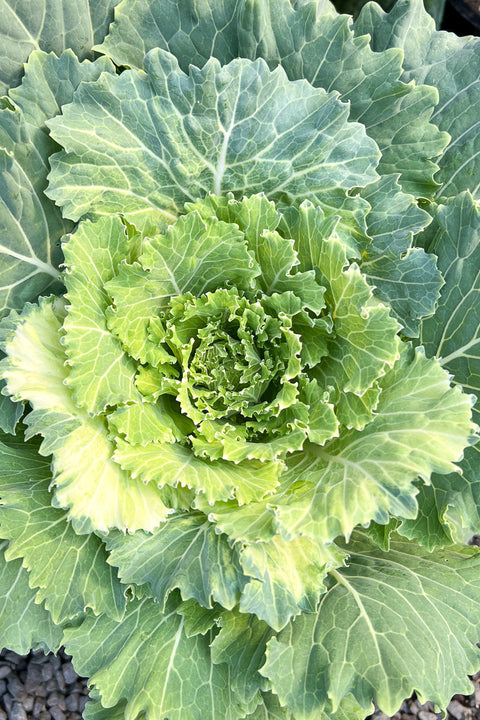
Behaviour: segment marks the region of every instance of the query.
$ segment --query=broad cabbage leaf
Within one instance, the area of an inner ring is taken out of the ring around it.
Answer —
[[[0,498],[0,625],[5,643],[18,652],[65,645],[80,673],[89,677],[93,701],[85,709],[85,720],[205,720],[362,720],[372,709],[372,698],[388,714],[413,690],[444,708],[453,692],[469,692],[467,676],[478,669],[479,551],[464,545],[480,528],[478,438],[480,375],[478,156],[476,141],[480,41],[437,32],[419,0],[401,0],[388,15],[370,2],[354,22],[325,0],[121,0],[73,6],[69,0],[40,2],[28,15],[25,2],[0,2],[0,85],[9,94],[0,102],[0,384]]]

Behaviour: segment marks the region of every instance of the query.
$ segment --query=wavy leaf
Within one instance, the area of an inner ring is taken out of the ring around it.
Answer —
[[[440,32],[436,30],[434,21],[426,11],[421,0],[399,0],[389,14],[385,14],[377,4],[370,3],[362,10],[354,28],[358,34],[369,33],[372,39],[372,47],[377,53],[392,47],[403,50],[403,81],[430,84],[438,90],[439,102],[430,120],[442,130],[449,133],[451,140],[439,161],[440,171],[434,178],[441,184],[437,193],[437,197],[452,197],[468,188],[477,199],[480,191],[479,115],[480,111],[480,39],[473,37],[459,37],[453,33]]]
[[[290,83],[280,67],[271,73],[264,61],[235,60],[223,67],[213,58],[200,70],[192,68],[188,76],[181,71],[175,58],[162,50],[152,50],[144,60],[146,74],[135,70],[127,71],[115,78],[106,73],[96,82],[80,86],[72,104],[64,107],[62,117],[48,122],[53,138],[67,149],[53,159],[48,196],[63,206],[66,217],[77,219],[86,213],[106,214],[121,212],[140,227],[147,219],[160,224],[170,222],[184,202],[211,192],[218,194],[229,191],[240,194],[263,191],[270,196],[287,193],[294,199],[365,185],[376,179],[375,169],[379,156],[376,144],[366,136],[362,127],[347,121],[348,109],[335,94],[312,88],[307,82]],[[131,97],[142,98],[133,107]],[[88,149],[85,153],[85,133],[88,137]]]
[[[0,635],[2,639],[2,646],[22,655],[26,654],[32,649],[42,649],[45,653],[58,651],[62,643],[63,630],[53,623],[50,615],[42,604],[36,603],[36,592],[29,587],[29,574],[22,566],[21,561],[17,560],[6,561],[4,555],[7,542],[0,542],[0,586],[4,589],[0,594]]]
[[[447,474],[456,470],[455,462],[461,460],[465,443],[476,441],[470,421],[472,399],[450,386],[449,377],[436,360],[426,358],[419,348],[414,355],[412,349],[404,346],[401,358],[381,381],[382,390],[375,418],[361,432],[353,430],[342,433],[340,437],[327,443],[324,447],[312,446],[288,461],[289,469],[281,478],[282,486],[275,498],[270,499],[271,504],[277,506],[279,520],[287,536],[304,535],[328,541],[340,534],[348,536],[356,524],[374,521],[384,524],[389,521],[389,513],[406,518],[414,518],[417,512],[415,496],[419,490],[412,483],[419,476],[428,482],[432,471]],[[451,422],[445,422],[448,413]],[[421,433],[422,443],[417,441]]]
[[[51,480],[50,461],[42,458],[38,453],[38,445],[9,439],[8,445],[0,444],[0,535],[11,543],[5,553],[7,561],[22,559],[23,566],[29,571],[29,583],[36,593],[36,603],[44,602],[54,623],[60,624],[81,617],[88,606],[97,615],[104,612],[117,620],[121,619],[125,606],[124,590],[112,570],[106,563],[107,556],[103,545],[95,535],[84,537],[77,535],[69,524],[65,513],[52,507],[48,486]]]
[[[125,719],[134,720],[144,713],[147,720],[166,716],[171,720],[202,720],[206,716],[237,720],[246,714],[240,700],[232,691],[230,667],[226,664],[212,665],[210,658],[210,637],[199,635],[187,637],[183,629],[186,620],[175,612],[175,603],[171,601],[163,614],[150,598],[139,602],[134,600],[129,604],[125,618],[121,623],[116,623],[103,615],[96,618],[89,615],[79,627],[65,630],[65,645],[79,673],[89,677],[101,697],[101,703],[106,708],[115,707],[122,699],[126,699]]]
[[[240,601],[240,612],[253,613],[277,631],[284,627],[290,618],[302,612],[313,612],[320,596],[326,589],[324,580],[330,567],[337,567],[343,563],[345,555],[336,545],[325,545],[307,537],[299,537],[286,541],[277,535],[267,542],[256,542],[244,547],[240,554],[240,561],[244,572],[250,579],[243,592]]]
[[[236,0],[216,0],[200,3],[196,0],[189,0],[181,5],[177,3],[166,3],[162,0],[123,0],[115,10],[115,19],[105,40],[94,48],[110,57],[118,64],[141,69],[144,56],[152,49],[157,47],[169,51],[178,58],[181,69],[186,73],[191,64],[201,68],[211,56],[218,58],[223,65],[238,57],[236,20],[241,4]]]
[[[131,473],[132,477],[141,479],[145,483],[155,484],[159,487],[166,485],[174,486],[182,485],[204,494],[207,501],[212,504],[217,501],[226,500],[236,496],[241,504],[260,499],[266,494],[271,492],[278,486],[278,476],[282,469],[281,464],[274,462],[265,462],[249,459],[234,463],[222,459],[212,460],[195,456],[191,448],[175,443],[150,443],[146,445],[131,445],[121,439],[117,439],[114,457],[121,467]]]
[[[455,381],[464,388],[480,395],[480,210],[468,191],[434,210],[434,221],[420,240],[427,244],[427,250],[436,254],[438,258],[438,265],[445,282],[443,286],[435,315],[422,322],[420,340],[428,353],[439,358],[442,365],[454,375]],[[474,411],[474,418],[480,422],[480,411],[477,405]]]
[[[350,554],[349,566],[332,573],[336,582],[322,598],[316,614],[304,614],[290,623],[268,646],[266,663],[260,673],[269,678],[282,704],[287,704],[298,720],[314,720],[330,698],[334,712],[349,692],[367,712],[373,697],[381,709],[390,716],[396,711],[404,698],[415,689],[421,700],[428,698],[445,709],[453,692],[470,692],[471,684],[466,675],[478,667],[480,654],[474,643],[478,636],[475,619],[480,609],[479,554],[475,548],[457,547],[431,554],[404,540],[395,540],[386,554],[359,533],[346,548]],[[285,682],[285,677],[293,679],[289,688]]]
[[[183,599],[195,599],[202,607],[212,608],[212,601],[220,603],[224,608],[231,608],[237,603],[239,595],[247,580],[243,574],[238,559],[238,550],[230,548],[225,535],[217,533],[214,526],[201,514],[192,512],[174,515],[152,534],[138,532],[131,535],[111,534],[106,538],[106,546],[110,552],[109,563],[119,568],[119,575],[124,583],[149,584],[153,596],[163,609],[171,592],[176,588],[180,589]]]
[[[0,103],[0,169],[0,233],[2,237],[0,248],[0,312],[10,309],[21,309],[25,302],[35,300],[38,295],[62,290],[58,268],[61,261],[60,238],[72,228],[72,224],[62,217],[59,209],[44,196],[49,168],[49,156],[59,147],[48,135],[45,120],[60,112],[60,105],[71,102],[74,91],[81,81],[96,80],[103,71],[114,72],[113,64],[105,58],[92,63],[86,62],[80,63],[71,51],[67,51],[60,58],[37,51],[32,53],[26,66],[22,85],[10,93],[17,107],[8,102]]]
[[[10,393],[17,401],[28,400],[34,409],[28,417],[30,435],[41,434],[44,438],[40,451],[44,455],[53,454],[53,478],[56,486],[54,500],[55,505],[69,508],[69,518],[78,533],[87,533],[95,529],[105,533],[109,527],[153,529],[169,513],[154,485],[146,486],[128,475],[112,459],[114,448],[107,435],[103,417],[92,417],[83,409],[77,407],[70,391],[63,382],[68,375],[60,332],[65,313],[63,302],[58,299],[42,299],[39,306],[29,304],[21,317],[8,317],[4,322],[5,343],[3,347],[7,357],[3,362],[3,374]]]
[[[13,3],[8,0],[0,0],[0,95],[5,94],[9,87],[19,84],[22,75],[23,67],[29,56],[34,50],[52,51],[59,55],[67,48],[71,48],[81,60],[93,55],[92,46],[102,41],[113,18],[113,10],[120,0],[88,0],[82,4],[72,0],[38,0],[33,6],[29,0],[17,0]]]
[[[35,299],[39,294],[51,291],[57,291],[62,288],[58,266],[61,256],[58,239],[72,226],[68,221],[63,221],[59,210],[43,195],[48,170],[47,159],[31,141],[27,125],[18,109],[11,109],[7,106],[0,110],[0,314],[12,309],[21,309],[25,302]]]

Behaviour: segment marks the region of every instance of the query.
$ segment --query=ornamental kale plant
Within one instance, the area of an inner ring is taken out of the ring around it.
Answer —
[[[390,715],[412,691],[444,708],[454,692],[469,692],[468,676],[479,668],[480,556],[467,540],[480,530],[480,470],[478,440],[480,376],[480,166],[478,148],[480,41],[438,31],[418,0],[401,0],[388,15],[370,2],[355,21],[321,0],[110,1],[40,3],[1,3],[0,108],[0,379],[0,546],[0,643],[22,654],[33,648],[55,651],[64,644],[79,673],[89,677],[92,699],[84,713],[85,720],[362,720],[376,703]]]

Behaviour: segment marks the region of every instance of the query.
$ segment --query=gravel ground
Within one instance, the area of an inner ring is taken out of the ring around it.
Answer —
[[[58,656],[50,655],[46,656],[41,652],[33,652],[26,656],[22,656],[10,651],[3,650],[0,654],[0,720],[28,720],[32,718],[36,720],[81,720],[83,710],[88,699],[86,681],[78,677],[68,656],[61,651]]]
[[[61,651],[58,656],[50,655],[46,656],[41,652],[33,652],[24,657],[5,650],[0,653],[0,720],[81,720],[81,714],[88,699],[86,681],[77,676],[70,661],[70,657]],[[480,720],[480,672],[472,678],[472,695],[466,696],[455,695],[449,706],[446,720]],[[376,711],[368,720],[440,720],[443,715],[433,712],[433,704],[420,705],[415,696],[403,703],[402,708],[390,719],[380,711]]]
[[[448,706],[445,720],[480,720],[480,671],[472,679],[472,694],[468,696],[460,695],[455,695]],[[412,697],[405,701],[399,711],[389,718],[382,712],[378,710],[372,715],[367,720],[441,720],[443,713],[435,713],[433,703],[420,704],[415,695]]]

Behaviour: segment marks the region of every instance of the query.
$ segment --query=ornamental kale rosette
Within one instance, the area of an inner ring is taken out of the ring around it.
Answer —
[[[156,574],[163,603],[173,587],[207,607],[214,601],[231,610],[239,601],[241,612],[253,613],[279,631],[293,614],[314,609],[328,569],[343,564],[344,552],[333,542],[340,534],[348,538],[355,525],[388,521],[389,515],[413,519],[417,512],[415,479],[420,475],[427,483],[432,472],[450,473],[473,437],[472,398],[453,386],[439,362],[400,339],[398,322],[375,296],[356,263],[347,262],[347,250],[321,209],[309,203],[281,209],[261,195],[240,199],[212,196],[186,205],[185,213],[162,233],[141,233],[117,216],[82,222],[64,243],[66,296],[41,300],[3,321],[3,376],[13,400],[29,402],[33,410],[26,416],[27,436],[42,435],[41,454],[52,455],[54,505],[66,508],[76,533],[147,530],[127,536],[110,532],[107,542],[114,558],[133,542],[169,544],[174,529],[186,524],[225,539],[222,552],[229,554],[228,579],[212,581],[203,592],[184,578],[167,587],[161,572]],[[120,568],[124,582],[140,582],[134,567]]]

